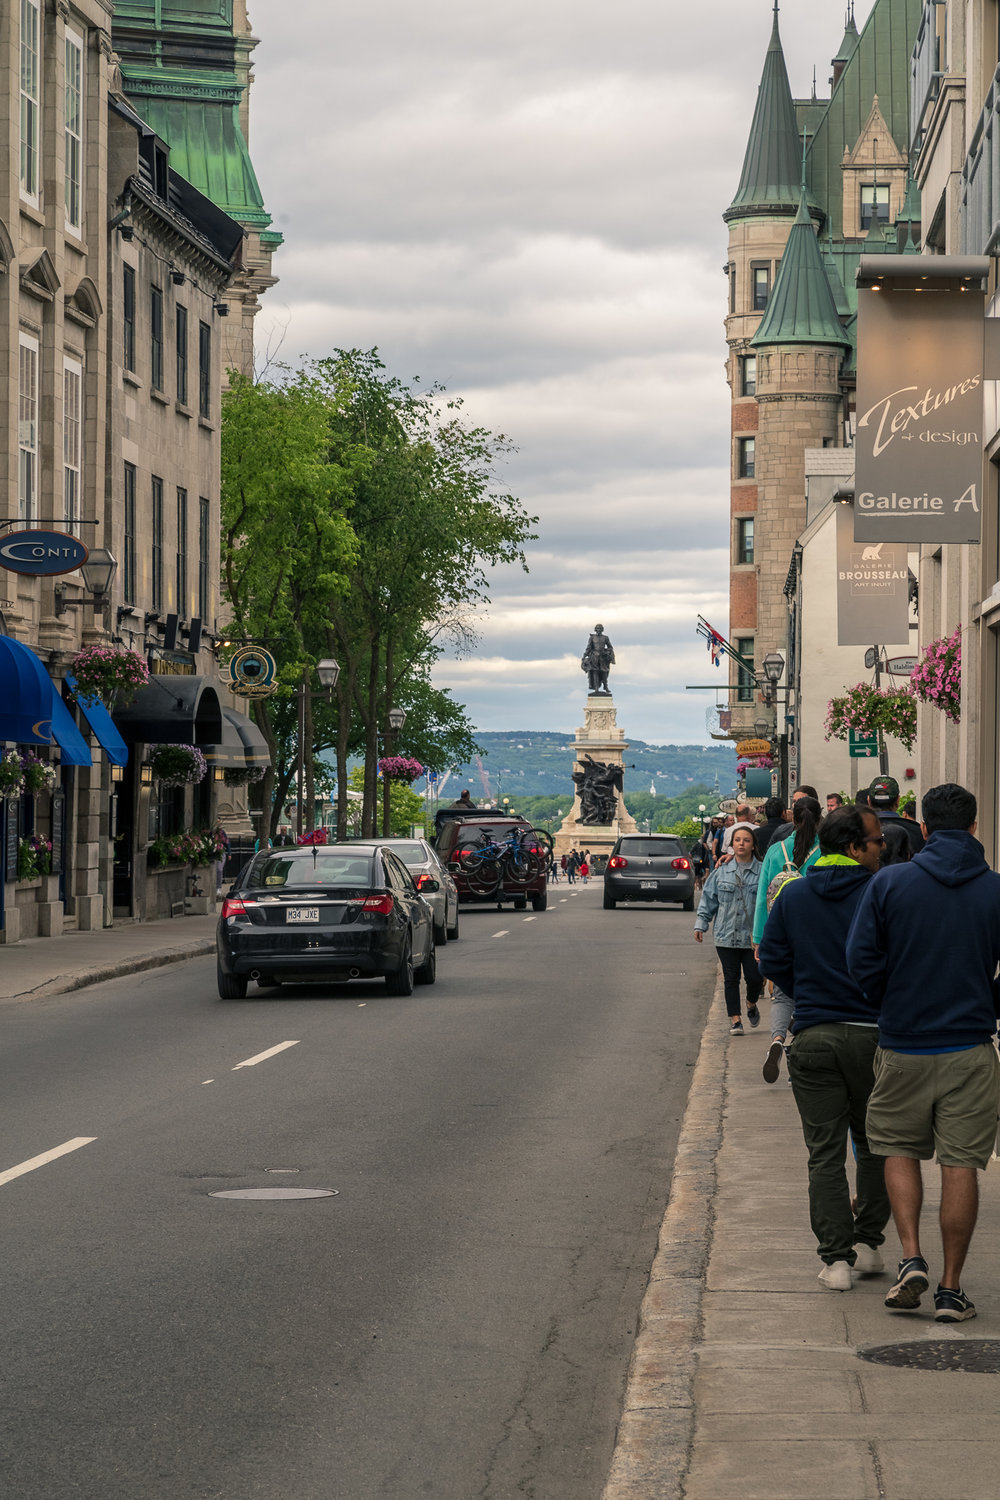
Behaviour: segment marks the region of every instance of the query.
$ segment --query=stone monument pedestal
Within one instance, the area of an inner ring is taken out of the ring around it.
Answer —
[[[630,747],[624,738],[624,730],[617,728],[614,702],[611,694],[593,693],[586,698],[585,725],[578,728],[573,747],[575,755],[574,772],[584,768],[583,756],[589,755],[596,761],[622,766],[624,753]],[[589,850],[592,856],[607,856],[621,835],[637,832],[637,825],[625,806],[622,794],[617,792],[614,820],[608,825],[583,823],[580,819],[582,810],[578,792],[574,797],[573,806],[553,837],[554,853],[558,859],[572,849]]]

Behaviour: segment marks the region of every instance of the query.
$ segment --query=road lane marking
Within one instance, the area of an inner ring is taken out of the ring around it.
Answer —
[[[509,930],[502,930],[493,934],[494,937],[499,937],[509,935]]]
[[[203,1080],[203,1086],[205,1086],[213,1083],[214,1079]]]
[[[524,917],[522,921],[529,922],[536,920],[536,916]]]
[[[569,899],[567,898],[560,898],[560,902],[564,903]]]
[[[96,1137],[78,1137],[70,1140],[48,1151],[21,1163],[0,1173],[0,1186],[45,1165],[96,1140]]]
[[[232,1071],[254,1066],[272,1057],[293,1046],[300,1044],[298,1040],[289,1040],[277,1045],[234,1066]]]

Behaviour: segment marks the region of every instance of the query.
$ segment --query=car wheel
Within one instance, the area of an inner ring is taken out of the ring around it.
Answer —
[[[224,972],[221,965],[217,963],[217,985],[219,998],[225,1000],[245,998],[247,992],[248,982],[246,978],[238,978]]]
[[[527,896],[516,896],[513,901],[513,907],[515,911],[524,911],[527,907]]]
[[[432,942],[425,962],[413,972],[415,983],[423,985],[432,985],[436,979],[436,945]]]
[[[692,894],[682,902],[682,910],[686,912],[694,911],[695,905],[694,897]]]
[[[439,946],[444,946],[448,940],[448,931],[444,924],[439,925],[435,924],[433,928],[434,940],[435,944]]]
[[[412,994],[414,986],[414,972],[412,952],[412,939],[408,936],[405,941],[403,957],[400,967],[394,972],[385,975],[385,985],[389,994],[396,996],[407,996]]]
[[[606,891],[605,890],[603,900],[603,906],[605,910],[615,910],[617,903],[615,898]]]
[[[453,925],[447,928],[447,938],[452,942],[459,940],[459,913],[457,903]]]
[[[533,893],[531,899],[532,909],[537,912],[544,911],[547,909],[547,889],[543,889],[541,892]]]

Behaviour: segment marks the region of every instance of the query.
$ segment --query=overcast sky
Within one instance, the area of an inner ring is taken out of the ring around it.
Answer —
[[[772,20],[772,0],[722,0],[691,6],[654,0],[621,0],[613,9],[592,0],[379,1],[354,8],[322,0],[249,0],[256,49],[250,147],[269,211],[285,238],[258,323],[258,347],[281,347],[282,359],[376,346],[393,374],[440,382],[465,399],[468,419],[509,436],[519,448],[499,478],[540,520],[528,576],[513,568],[495,573],[479,650],[468,659],[442,662],[437,673],[482,729],[572,729],[582,722],[586,682],[578,661],[594,622],[603,622],[618,655],[612,681],[620,726],[635,739],[706,743],[705,711],[714,694],[685,692],[686,685],[722,680],[694,632],[699,611],[724,632],[728,622],[728,391],[723,374],[726,236],[721,217],[736,189]],[[809,95],[815,64],[822,98],[846,22],[845,0],[781,0],[780,26],[794,94]],[[859,31],[874,0],[857,0]]]

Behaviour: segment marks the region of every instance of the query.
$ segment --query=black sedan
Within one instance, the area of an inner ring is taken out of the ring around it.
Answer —
[[[244,867],[223,904],[217,931],[218,996],[223,999],[244,998],[251,978],[264,988],[286,981],[328,983],[383,976],[390,995],[411,995],[415,983],[432,984],[437,976],[432,911],[418,891],[406,866],[389,848],[374,842],[262,850]]]

